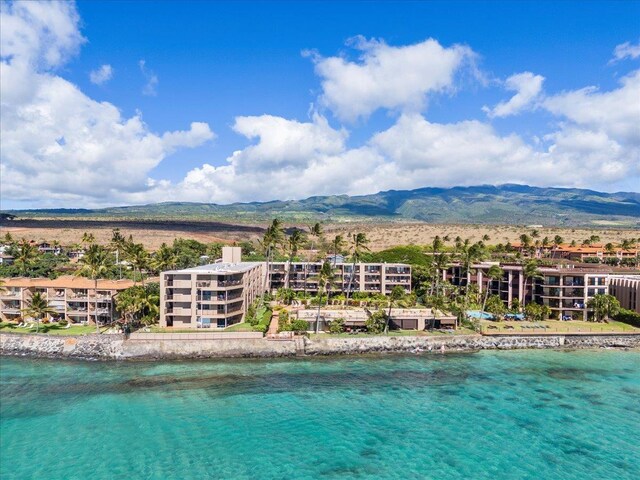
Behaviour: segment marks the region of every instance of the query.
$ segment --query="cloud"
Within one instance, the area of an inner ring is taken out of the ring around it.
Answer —
[[[524,73],[515,74],[509,77],[505,82],[505,89],[518,92],[507,101],[498,103],[494,108],[484,106],[482,110],[491,118],[500,117],[504,117],[517,114],[531,106],[534,100],[536,100],[542,91],[542,86],[545,79],[543,76],[535,75],[530,72],[522,72]]]
[[[639,125],[640,109],[640,70],[637,70],[620,79],[620,88],[607,92],[601,92],[593,86],[549,96],[543,101],[542,106],[550,112],[557,116],[563,117],[576,125],[588,130],[605,132],[608,136],[626,144],[638,146],[640,142],[640,129]]]
[[[110,65],[106,64],[97,69],[90,72],[89,77],[91,82],[97,85],[101,85],[105,83],[111,79],[113,75],[113,69]]]
[[[140,194],[159,187],[163,183],[149,178],[149,172],[178,148],[195,147],[213,138],[214,134],[206,123],[193,122],[188,130],[160,134],[152,133],[139,114],[124,119],[117,107],[107,102],[98,102],[85,95],[77,86],[53,73],[52,68],[62,66],[61,60],[76,51],[84,40],[78,31],[70,31],[68,27],[78,28],[77,14],[71,3],[24,3],[2,6],[2,34],[3,56],[0,65],[0,98],[3,106],[0,112],[0,135],[3,141],[0,156],[0,187],[3,199],[40,205],[86,206],[116,202],[133,194]],[[30,39],[26,44],[15,45],[14,41],[21,38]],[[5,22],[12,28],[4,29]]]
[[[152,71],[146,68],[146,64],[145,60],[140,60],[138,63],[141,71],[147,81],[142,90],[142,94],[148,96],[157,96],[157,88],[159,81],[157,75]]]
[[[432,38],[416,44],[398,47],[390,46],[381,40],[367,40],[363,37],[355,37],[348,44],[361,53],[359,61],[350,61],[342,56],[324,57],[312,52],[304,52],[314,61],[316,73],[321,77],[322,90],[321,103],[330,109],[341,120],[352,122],[361,117],[365,118],[380,108],[403,111],[421,111],[425,106],[429,94],[454,90],[454,75],[466,64],[473,64],[476,55],[468,46],[454,45],[448,49]]]
[[[13,65],[20,64],[24,67],[28,65],[33,68],[56,68],[64,63],[79,50],[81,44],[85,42],[78,28],[80,18],[73,2],[59,1],[45,3],[35,2],[3,2],[0,6],[0,49],[2,53],[2,62]]]
[[[630,59],[635,59],[640,57],[640,42],[635,45],[628,42],[624,43],[616,46],[613,53],[613,57],[609,63],[615,63],[622,60],[629,58]]]

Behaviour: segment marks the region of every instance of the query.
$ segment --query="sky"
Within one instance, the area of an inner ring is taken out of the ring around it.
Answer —
[[[314,195],[373,193],[390,189],[512,183],[594,189],[604,191],[640,191],[640,1],[388,2],[110,2],[93,0],[76,2],[1,2],[0,11],[0,208],[85,208],[176,201],[224,203],[305,198]]]

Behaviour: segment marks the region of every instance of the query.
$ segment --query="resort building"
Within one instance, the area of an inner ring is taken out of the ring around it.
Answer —
[[[620,246],[614,245],[608,249],[606,245],[601,244],[575,245],[568,244],[550,245],[525,246],[520,243],[514,243],[510,245],[521,253],[529,253],[532,249],[536,258],[548,257],[552,259],[565,259],[578,262],[582,262],[590,258],[596,258],[603,262],[608,259],[629,260],[637,260],[640,255],[640,248],[636,246],[622,249]]]
[[[264,291],[265,271],[265,262],[240,262],[237,247],[224,247],[222,262],[180,270],[162,272],[160,279],[160,326],[179,328],[222,328],[244,321],[248,306]],[[237,262],[229,261],[236,258]]]
[[[272,262],[267,266],[267,262],[242,262],[240,247],[223,247],[221,262],[187,269],[163,272],[160,279],[160,326],[178,328],[223,328],[244,321],[249,305],[270,287],[273,292],[282,287],[314,294],[318,292],[318,276],[323,264],[319,262]],[[353,264],[335,263],[334,268],[335,273],[332,291],[347,291],[350,287],[352,292],[362,292],[388,294],[399,284],[407,293],[411,293],[411,267],[403,264],[373,264],[357,263],[354,270]],[[352,279],[351,271],[355,272]]]
[[[610,294],[615,296],[620,303],[621,307],[635,312],[640,314],[640,275],[611,275],[609,278],[609,286]]]
[[[391,308],[389,327],[393,329],[397,328],[406,330],[445,329],[456,329],[456,316],[435,315],[431,309],[421,308]],[[319,319],[318,330],[323,331],[328,330],[330,323],[339,318],[343,319],[345,328],[349,330],[364,329],[369,314],[364,308],[354,309],[322,309],[318,319],[318,309],[300,309],[295,312],[296,318],[304,320],[308,323],[308,331],[315,331],[316,323]]]
[[[407,293],[411,293],[411,266],[404,264],[378,263],[356,263],[354,268],[354,263],[336,262],[331,264],[334,276],[331,287],[331,291],[377,293],[386,295],[390,294],[394,287],[401,286]],[[318,290],[318,276],[323,264],[319,262],[274,262],[269,265],[270,284],[272,289],[289,288],[295,291],[303,291],[312,294],[316,294]]]
[[[523,266],[516,264],[500,264],[504,276],[499,279],[489,279],[487,273],[490,267],[499,263],[494,262],[483,262],[472,265],[468,277],[462,265],[451,265],[442,277],[454,285],[463,287],[470,283],[476,285],[481,295],[488,287],[490,295],[499,295],[507,307],[511,307],[516,299],[520,304],[533,302],[546,305],[551,309],[551,318],[564,319],[587,319],[589,312],[587,305],[590,299],[599,294],[613,294],[618,297],[614,290],[610,292],[609,287],[612,278],[621,276],[615,274],[621,270],[606,265],[594,264],[566,264],[547,267],[543,266],[538,267],[541,277],[525,279]],[[622,286],[618,290],[622,293]]]
[[[115,296],[121,291],[130,287],[134,284],[131,280],[98,280],[97,290],[93,280],[84,277],[68,276],[63,276],[53,280],[45,278],[6,278],[0,294],[0,320],[5,321],[11,321],[21,319],[24,315],[24,309],[28,308],[32,296],[37,292],[47,300],[50,307],[56,310],[55,318],[63,319],[72,323],[92,323],[107,324],[119,318],[115,305]]]

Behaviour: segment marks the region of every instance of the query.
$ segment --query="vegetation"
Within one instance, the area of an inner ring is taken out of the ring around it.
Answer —
[[[124,319],[124,323],[130,326],[147,325],[152,325],[158,323],[159,317],[159,305],[160,295],[158,283],[150,283],[144,286],[136,285],[121,292],[116,296],[116,307]]]
[[[36,333],[38,333],[41,320],[45,317],[51,315],[57,315],[56,310],[49,306],[47,300],[37,291],[27,303],[27,307],[22,311],[25,317],[30,317],[34,319],[36,323]]]
[[[620,303],[613,295],[605,295],[597,294],[587,302],[587,307],[593,311],[593,319],[598,322],[607,321],[611,318],[616,316],[620,311]]]

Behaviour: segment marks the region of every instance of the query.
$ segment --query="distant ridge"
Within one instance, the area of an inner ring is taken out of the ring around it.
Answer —
[[[347,195],[315,196],[300,200],[236,203],[225,205],[182,202],[167,202],[147,205],[116,207],[97,209],[63,209],[8,210],[3,212],[22,218],[66,218],[99,219],[112,218],[136,220],[153,219],[260,221],[277,216],[291,222],[315,219],[341,221],[371,219],[383,221],[401,221],[414,220],[437,223],[528,224],[557,225],[602,225],[640,227],[640,193],[627,192],[609,193],[573,188],[533,187],[525,185],[506,184],[497,186],[484,185],[480,186],[441,188],[426,187],[413,190],[391,190],[368,195],[352,196]]]

